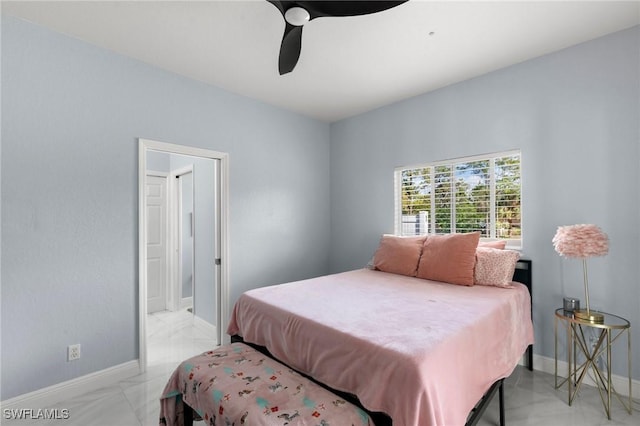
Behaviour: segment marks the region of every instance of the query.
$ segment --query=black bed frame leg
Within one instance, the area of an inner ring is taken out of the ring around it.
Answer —
[[[194,417],[192,408],[183,402],[183,422],[184,426],[193,426]]]
[[[471,412],[464,426],[475,426],[483,414],[495,394],[497,390],[499,394],[499,410],[500,426],[505,426],[504,401],[504,379],[500,379],[494,383],[488,391],[483,396],[477,405]]]
[[[499,410],[500,422],[500,426],[505,426],[505,420],[504,399],[504,380],[501,380],[499,388]]]

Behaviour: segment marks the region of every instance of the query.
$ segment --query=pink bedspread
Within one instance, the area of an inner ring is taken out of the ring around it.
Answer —
[[[243,294],[235,305],[227,332],[240,335],[247,341],[264,346],[278,359],[336,389],[356,394],[366,409],[389,413],[395,426],[463,425],[470,411],[494,381],[510,375],[533,338],[529,295],[525,285],[517,284],[511,289],[482,286],[466,287],[363,269],[313,279],[252,290]]]

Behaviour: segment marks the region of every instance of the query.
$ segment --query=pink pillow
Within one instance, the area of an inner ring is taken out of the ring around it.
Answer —
[[[475,283],[479,285],[495,286],[508,288],[511,287],[511,283],[517,262],[520,257],[520,253],[512,250],[505,250],[483,247],[478,247],[476,251]]]
[[[381,271],[410,276],[415,277],[425,238],[425,236],[409,237],[403,237],[391,235],[382,235],[379,246],[374,255],[373,266],[377,269]]]
[[[491,241],[479,242],[478,247],[486,247],[500,249],[505,249],[506,245],[506,241],[504,240],[498,240],[494,241]]]
[[[462,285],[470,286],[474,285],[474,271],[476,251],[480,236],[479,232],[472,233],[440,235],[429,236],[425,241],[417,272],[417,277],[427,279]]]

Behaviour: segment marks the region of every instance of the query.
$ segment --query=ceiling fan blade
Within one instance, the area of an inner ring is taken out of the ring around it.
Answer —
[[[292,3],[305,9],[310,13],[312,19],[319,17],[331,16],[340,17],[365,15],[375,13],[389,9],[404,3],[409,0],[400,0],[398,1],[291,1],[285,3]],[[283,5],[287,8],[291,6]]]
[[[392,8],[408,1],[409,0],[383,1],[351,1],[347,0],[335,1],[319,1],[315,0],[311,1],[295,0],[266,0],[275,6],[280,12],[284,16],[287,10],[292,7],[300,7],[308,11],[311,19],[328,16],[334,16],[339,17],[364,15],[383,11]]]
[[[280,12],[283,16],[284,17],[285,11],[291,7],[296,5],[294,1],[290,1],[284,0],[286,1],[274,0],[267,0],[267,1],[275,6]]]
[[[298,61],[301,52],[302,36],[302,26],[294,26],[288,23],[286,23],[285,31],[283,37],[280,50],[279,61],[279,73],[282,75],[291,72],[295,67]]]

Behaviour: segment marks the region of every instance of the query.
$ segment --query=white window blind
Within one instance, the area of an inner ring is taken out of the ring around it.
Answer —
[[[396,169],[395,174],[396,185],[395,210],[396,234],[408,236],[412,235],[458,233],[480,231],[483,239],[506,239],[510,247],[520,247],[522,238],[521,215],[521,176],[520,172],[521,156],[519,151],[511,151],[491,155],[463,158]]]

